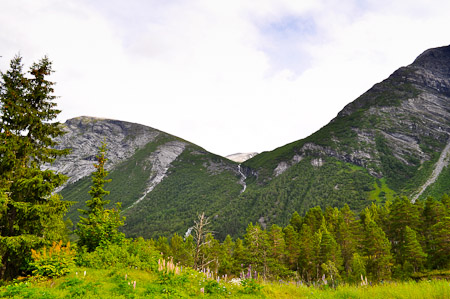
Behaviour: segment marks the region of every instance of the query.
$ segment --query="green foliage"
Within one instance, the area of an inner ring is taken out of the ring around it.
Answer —
[[[450,194],[450,184],[447,183],[450,182],[450,166],[448,166],[443,168],[443,169],[434,183],[427,187],[420,197],[421,199],[425,199],[430,196],[435,198],[439,198],[444,194]]]
[[[133,217],[128,217],[126,228],[127,236],[157,237],[162,236],[168,237],[175,232],[183,236],[195,219],[197,214],[201,211],[208,215],[214,215],[211,227],[222,240],[228,234],[235,235],[236,225],[225,226],[230,218],[225,210],[232,198],[236,198],[243,187],[237,183],[239,179],[234,171],[228,169],[230,162],[224,158],[210,154],[195,146],[189,145],[172,164],[167,177],[152,190],[150,197],[145,198],[138,204],[124,211],[124,216],[133,215]],[[228,167],[223,171],[213,171],[214,167]]]
[[[74,259],[75,255],[75,251],[70,247],[70,241],[64,247],[61,239],[60,243],[54,242],[47,252],[47,248],[45,247],[38,251],[31,249],[33,261],[29,263],[32,270],[33,275],[40,277],[58,277],[63,276],[70,272],[74,268],[75,264]]]
[[[146,270],[151,270],[155,271],[157,268],[157,262],[159,258],[159,251],[154,248],[152,241],[147,241],[141,238],[139,238],[134,240],[126,239],[120,244],[111,244],[106,247],[98,247],[94,252],[88,252],[80,250],[77,257],[77,265],[98,269],[117,268],[134,268]]]
[[[101,286],[101,283],[97,282],[93,283],[94,282],[87,282],[81,278],[75,277],[74,278],[70,278],[63,282],[59,287],[61,289],[66,290],[69,292],[70,298],[86,298],[86,297],[89,293],[95,296],[95,295],[99,295],[99,290]]]
[[[61,201],[60,197],[53,193],[54,189],[64,183],[66,177],[48,170],[40,169],[46,163],[50,163],[57,157],[68,153],[68,150],[58,150],[55,138],[63,135],[64,131],[58,122],[53,122],[60,111],[55,108],[53,89],[54,83],[46,79],[53,72],[51,62],[46,57],[31,66],[28,76],[24,74],[20,56],[16,56],[10,63],[10,69],[5,73],[1,72],[0,85],[0,213],[0,254],[2,265],[0,272],[0,279],[12,279],[28,268],[28,263],[31,259],[31,249],[38,249],[55,241],[67,238],[63,217],[70,203]]]
[[[124,224],[124,217],[120,217],[120,203],[117,203],[117,209],[107,209],[103,208],[110,202],[102,198],[109,193],[103,189],[105,183],[110,182],[104,178],[109,174],[104,167],[107,159],[105,158],[106,150],[106,144],[102,143],[97,156],[97,163],[93,166],[97,169],[92,175],[92,186],[89,193],[93,199],[86,201],[87,210],[80,210],[81,213],[87,215],[87,217],[80,217],[77,233],[79,237],[78,245],[81,247],[85,246],[88,252],[94,251],[99,246],[106,247],[111,244],[119,244],[124,240],[125,236],[123,233],[118,231],[118,228]]]
[[[245,294],[251,294],[255,295],[260,293],[263,287],[257,283],[255,279],[249,278],[247,279],[243,279],[241,282],[242,287],[243,285],[243,289],[241,292]]]

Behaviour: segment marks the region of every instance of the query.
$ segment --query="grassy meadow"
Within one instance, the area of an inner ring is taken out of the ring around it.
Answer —
[[[374,285],[352,285],[346,284],[333,288],[323,283],[319,286],[307,286],[300,283],[279,281],[275,282],[268,282],[252,280],[246,280],[240,283],[209,278],[207,274],[194,271],[190,268],[178,269],[179,273],[162,271],[147,271],[132,269],[96,269],[79,267],[67,275],[56,279],[36,280],[29,280],[23,283],[18,280],[14,283],[0,288],[0,298],[7,298],[164,298],[199,298],[203,297],[218,298],[371,298],[450,298],[450,282],[446,280],[429,280],[401,282],[391,282]]]

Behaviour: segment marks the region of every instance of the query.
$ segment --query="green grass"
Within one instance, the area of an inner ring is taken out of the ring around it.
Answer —
[[[370,192],[369,195],[369,200],[380,202],[384,202],[388,200],[392,201],[396,195],[396,192],[389,188],[387,184],[386,185],[386,181],[385,177],[375,181],[374,186],[375,189]]]
[[[324,285],[317,287],[304,285],[297,282],[267,282],[259,281],[249,287],[234,284],[222,281],[218,282],[190,269],[184,269],[181,275],[167,276],[145,271],[132,269],[104,269],[78,268],[66,276],[60,278],[38,282],[17,282],[0,288],[0,297],[5,298],[141,298],[199,298],[203,297],[216,298],[367,298],[371,299],[380,298],[450,298],[450,283],[446,280],[425,280],[418,282],[391,282],[369,286],[351,285],[345,284],[334,288]],[[136,280],[136,287],[132,286]]]

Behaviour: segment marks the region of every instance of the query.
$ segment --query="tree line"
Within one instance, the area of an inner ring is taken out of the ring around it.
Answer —
[[[221,275],[249,275],[272,279],[295,278],[310,282],[324,278],[333,280],[360,281],[362,276],[372,281],[409,278],[413,273],[441,269],[450,269],[450,198],[445,194],[440,201],[429,197],[426,201],[413,203],[406,197],[398,197],[381,205],[372,204],[357,215],[346,205],[341,209],[327,207],[324,212],[320,207],[311,208],[303,217],[294,212],[288,226],[282,227],[275,224],[265,230],[258,224],[249,224],[243,237],[234,240],[228,235],[222,243],[215,239],[212,233],[206,235],[200,249],[200,262],[193,259],[196,246],[195,237],[191,236],[184,238],[175,233],[170,239],[162,237],[154,241],[156,248],[182,264],[193,266],[197,264]]]

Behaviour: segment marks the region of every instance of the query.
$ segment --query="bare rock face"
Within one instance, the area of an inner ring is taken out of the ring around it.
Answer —
[[[133,203],[132,207],[142,201],[166,176],[169,168],[171,164],[184,150],[187,144],[183,142],[177,141],[172,141],[159,146],[157,150],[153,153],[152,153],[148,159],[152,167],[151,175],[148,181],[146,190],[145,190],[143,195]]]
[[[257,155],[259,153],[255,152],[250,152],[252,153],[238,153],[226,156],[226,158],[233,161],[238,163],[242,163],[251,158]]]
[[[66,134],[58,139],[59,148],[69,148],[71,151],[69,155],[59,158],[51,165],[47,167],[69,177],[67,184],[75,182],[82,178],[91,174],[95,169],[93,166],[96,160],[96,155],[100,146],[102,141],[106,142],[108,151],[106,169],[110,170],[116,165],[133,155],[136,150],[153,141],[161,132],[145,126],[126,122],[89,117],[82,116],[68,120],[64,125]]]
[[[312,157],[312,166],[316,169],[325,163],[327,158],[331,158],[358,166],[367,170],[370,175],[378,179],[383,178],[395,182],[391,187],[397,192],[412,196],[427,186],[406,186],[407,182],[423,169],[423,174],[417,175],[417,182],[424,183],[424,178],[431,175],[432,170],[424,170],[424,166],[432,164],[434,169],[432,177],[436,178],[441,170],[450,163],[442,155],[450,141],[450,46],[426,50],[411,65],[400,68],[385,80],[376,84],[365,93],[344,107],[330,123],[317,132],[306,138],[280,148],[272,152],[260,154],[267,155],[266,159],[251,159],[243,164],[259,174],[259,182],[264,183],[288,171],[297,163],[299,157]]]

